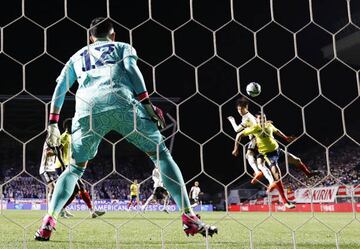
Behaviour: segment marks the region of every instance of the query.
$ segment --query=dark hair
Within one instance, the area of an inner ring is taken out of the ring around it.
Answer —
[[[63,123],[63,129],[66,130],[71,133],[72,122],[72,118],[68,118],[64,120]]]
[[[97,17],[91,21],[90,28],[90,35],[91,35],[98,38],[99,37],[106,37],[110,32],[113,28],[113,24],[107,19],[103,17]]]
[[[241,107],[247,107],[249,105],[249,101],[244,97],[240,97],[242,98],[237,99],[236,103],[236,107],[240,106]]]

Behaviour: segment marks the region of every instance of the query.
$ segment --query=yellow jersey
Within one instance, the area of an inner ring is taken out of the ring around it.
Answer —
[[[276,140],[274,138],[272,133],[277,132],[277,128],[270,122],[266,122],[264,128],[263,128],[258,124],[255,125],[245,129],[241,133],[246,136],[252,134],[254,135],[256,139],[256,143],[259,153],[264,154],[275,151],[279,146]]]
[[[133,183],[132,185],[131,183],[130,190],[130,196],[137,196],[138,194],[138,184]]]
[[[70,164],[71,152],[71,134],[68,132],[66,131],[62,133],[60,137],[60,142],[62,146],[61,155],[62,160],[65,165],[65,166]],[[57,157],[55,168],[59,168],[63,166]]]

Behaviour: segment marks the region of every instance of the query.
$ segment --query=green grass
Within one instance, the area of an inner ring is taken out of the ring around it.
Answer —
[[[0,216],[0,248],[10,249],[15,248],[31,248],[38,249],[61,248],[108,249],[112,248],[131,249],[141,248],[198,249],[205,248],[228,249],[250,248],[250,237],[254,248],[267,248],[276,249],[295,248],[292,241],[296,241],[296,248],[302,249],[307,248],[315,249],[326,248],[336,248],[336,244],[341,248],[360,248],[360,221],[350,213],[240,213],[227,213],[223,212],[201,213],[202,219],[207,222],[217,225],[220,232],[212,238],[206,239],[201,236],[186,237],[182,230],[179,213],[168,214],[157,212],[148,212],[144,214],[133,212],[108,212],[103,218],[91,219],[87,212],[74,212],[76,217],[69,219],[60,219],[50,242],[38,242],[33,240],[34,233],[39,226],[44,212],[38,211],[25,211],[3,210]]]

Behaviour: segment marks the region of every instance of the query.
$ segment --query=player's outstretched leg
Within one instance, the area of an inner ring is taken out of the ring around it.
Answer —
[[[69,198],[67,202],[65,204],[63,208],[60,213],[60,217],[65,218],[69,218],[74,217],[74,215],[68,211],[66,209],[68,205],[70,205],[75,198],[75,197],[78,193],[79,189],[77,185],[76,184],[74,190],[72,194]]]
[[[282,198],[282,200],[286,208],[291,209],[295,208],[296,207],[294,203],[289,201],[286,197],[284,191],[284,186],[281,179],[278,181],[277,182],[277,190],[278,190],[280,195]]]
[[[164,198],[163,203],[163,207],[164,205],[163,210],[164,212],[169,213],[168,208],[169,201],[169,197],[167,194]]]
[[[77,186],[78,192],[83,201],[85,202],[90,212],[92,218],[96,218],[105,214],[106,212],[104,211],[96,210],[95,206],[94,206],[89,193],[85,188],[85,186],[84,182],[80,179],[79,179],[76,186]]]
[[[246,158],[248,161],[249,165],[250,165],[254,172],[254,176],[252,180],[251,181],[252,184],[254,184],[263,177],[263,172],[260,170],[259,169],[257,165],[255,155],[254,157],[254,152],[253,152],[250,150],[248,150],[246,154]]]
[[[184,181],[180,170],[177,164],[176,164],[168,150],[160,152],[158,160],[156,156],[151,156],[151,158],[155,164],[159,163],[160,172],[163,180],[164,186],[168,191],[175,201],[179,209],[183,209],[184,213],[182,216],[183,227],[184,231],[187,235],[193,235],[199,233],[205,236],[210,235],[211,236],[218,231],[216,227],[208,225],[201,221],[195,214],[191,207],[188,195],[186,190]]]
[[[52,216],[48,215],[46,215],[43,219],[41,227],[39,228],[35,234],[34,239],[36,240],[43,241],[47,241],[51,238],[50,237],[53,229],[55,231],[56,221]]]
[[[287,153],[287,155],[288,163],[295,166],[303,172],[307,177],[311,177],[316,175],[319,173],[316,171],[311,171],[307,165],[303,163],[301,159],[290,153]]]
[[[66,169],[61,175],[58,179],[57,183],[56,183],[53,196],[48,209],[48,214],[44,217],[42,225],[35,235],[35,240],[49,240],[52,232],[55,228],[57,218],[63,207],[69,198],[72,194],[77,181],[83,174],[85,170],[85,167],[81,167],[76,165],[70,164]]]
[[[275,179],[275,181],[271,184],[269,186],[267,191],[268,193],[272,191],[272,190],[276,188],[278,191],[286,208],[291,209],[295,208],[296,207],[294,203],[290,202],[287,198],[284,191],[284,186],[282,182],[280,169],[279,169],[277,164],[273,164],[271,167],[271,171]]]
[[[266,166],[264,162],[260,161],[259,160],[258,166],[261,171],[267,180],[270,186],[274,181],[274,179],[271,172]]]
[[[150,196],[146,201],[144,205],[142,205],[141,210],[143,212],[147,211],[146,210],[146,208],[149,204],[154,198],[154,194],[150,195]]]

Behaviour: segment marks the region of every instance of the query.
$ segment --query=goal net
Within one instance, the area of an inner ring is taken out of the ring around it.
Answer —
[[[172,200],[167,208],[169,215],[162,212],[164,208],[161,203],[151,203],[143,213],[140,207],[153,192],[151,176],[154,165],[146,155],[114,131],[106,135],[100,145],[96,158],[90,162],[83,179],[96,209],[108,211],[104,216],[92,220],[85,202],[77,197],[67,208],[77,216],[70,219],[59,219],[59,230],[55,233],[62,248],[308,248],[319,246],[353,248],[360,247],[358,214],[360,207],[359,159],[360,155],[359,82],[360,56],[360,2],[353,0],[300,0],[296,1],[274,0],[243,1],[237,0],[195,0],[165,1],[155,0],[121,1],[110,0],[92,1],[58,0],[52,1],[18,0],[0,4],[0,65],[2,76],[0,87],[0,248],[41,248],[46,246],[33,241],[33,236],[47,208],[46,194],[47,189],[38,172],[45,138],[51,98],[56,84],[55,80],[68,59],[79,49],[89,43],[89,24],[93,18],[101,16],[108,18],[114,25],[116,40],[129,43],[137,50],[139,67],[144,77],[152,102],[164,110],[168,125],[162,132],[167,146],[182,172],[188,192],[197,180],[200,187],[199,203],[195,208],[205,221],[217,225],[220,233],[212,238],[185,238],[180,223],[180,212]],[[245,157],[248,140],[242,140],[240,156],[231,156],[236,134],[227,118],[232,115],[238,125],[241,121],[235,102],[242,97],[249,99],[249,111],[254,114],[261,112],[281,131],[297,138],[290,143],[276,138],[285,154],[291,153],[315,174],[309,178],[286,156],[279,157],[279,167],[287,198],[297,204],[294,210],[286,209],[277,190],[266,193],[267,183],[264,179],[252,185],[253,172]],[[61,117],[68,118],[74,116],[76,83],[66,95]],[[139,206],[129,208],[129,186],[136,179],[140,184]],[[261,94],[256,97],[247,96],[245,88],[250,81],[261,84]]]

